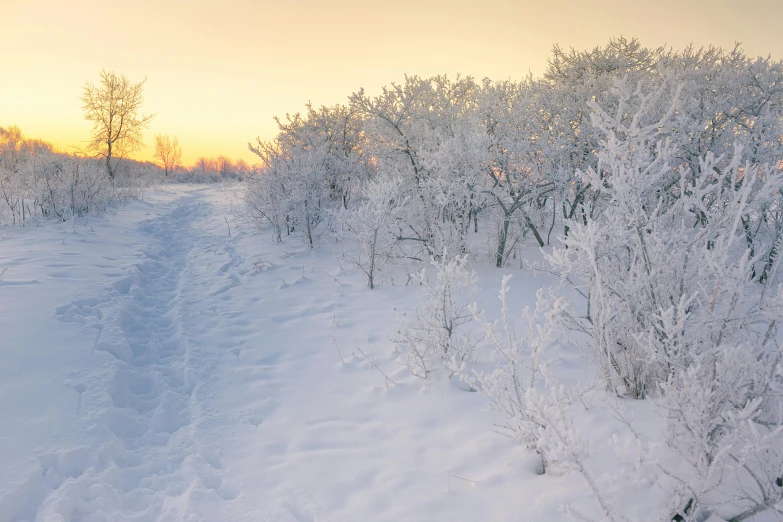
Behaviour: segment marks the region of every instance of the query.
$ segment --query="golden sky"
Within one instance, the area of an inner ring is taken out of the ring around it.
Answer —
[[[97,82],[101,67],[125,74],[134,82],[146,76],[144,112],[157,114],[144,138],[148,146],[135,157],[150,160],[155,133],[178,136],[186,165],[200,156],[224,155],[255,162],[245,143],[259,136],[267,140],[275,135],[273,116],[301,110],[308,99],[317,105],[344,102],[349,94],[363,87],[371,93],[409,73],[427,76],[442,73],[471,75],[477,78],[518,79],[530,72],[540,76],[554,44],[588,50],[616,36],[637,37],[648,47],[666,44],[680,49],[688,44],[732,46],[740,41],[748,54],[783,59],[783,0],[659,0],[640,2],[633,0],[530,1],[358,0],[0,0],[0,126],[19,125],[26,136],[43,138],[63,148],[87,140],[91,125],[83,119],[79,98],[85,81]]]

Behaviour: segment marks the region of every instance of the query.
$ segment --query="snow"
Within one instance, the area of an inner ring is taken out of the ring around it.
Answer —
[[[129,203],[113,215],[71,223],[0,229],[0,267],[9,267],[0,283],[0,341],[4,358],[0,377],[0,521],[136,521],[565,520],[563,504],[590,505],[586,486],[577,474],[537,476],[535,455],[490,429],[498,419],[479,394],[464,391],[440,374],[426,385],[395,360],[391,341],[397,313],[412,309],[420,295],[414,286],[384,286],[370,292],[362,272],[342,269],[328,248],[309,250],[296,238],[277,245],[236,215],[237,195],[232,187],[177,186],[150,192],[144,201]],[[546,282],[517,269],[512,284],[514,313],[535,302],[535,290]],[[503,270],[479,270],[479,300],[492,316]],[[589,437],[597,455],[605,454],[617,423],[607,416],[593,416]],[[574,381],[591,379],[576,353],[563,349],[561,363]]]

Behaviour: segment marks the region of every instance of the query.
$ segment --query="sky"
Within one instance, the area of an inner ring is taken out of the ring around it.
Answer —
[[[386,0],[382,1],[334,0],[132,0],[0,0],[0,126],[18,125],[26,136],[45,139],[64,149],[85,144],[92,125],[84,119],[79,99],[86,81],[97,82],[101,68],[125,74],[132,82],[146,78],[143,113],[156,115],[145,135],[146,148],[134,155],[138,160],[152,159],[154,134],[178,136],[185,165],[202,156],[224,155],[254,163],[246,142],[275,137],[274,117],[301,111],[309,100],[317,106],[346,102],[348,96],[362,87],[371,94],[407,75],[464,74],[480,79],[520,79],[530,73],[537,77],[544,72],[553,45],[584,50],[604,45],[613,37],[638,38],[645,46],[669,45],[679,50],[689,44],[731,46],[740,41],[747,54],[783,59],[783,3],[779,0],[658,0],[652,3],[623,0],[496,0]]]

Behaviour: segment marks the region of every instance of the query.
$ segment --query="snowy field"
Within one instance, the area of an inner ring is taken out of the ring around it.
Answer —
[[[0,522],[15,521],[527,521],[570,520],[562,509],[567,503],[590,511],[593,503],[583,477],[575,473],[538,475],[533,453],[491,430],[499,420],[480,394],[465,391],[440,374],[427,385],[396,360],[391,340],[399,313],[410,312],[420,297],[416,286],[400,284],[368,290],[361,273],[341,268],[328,247],[309,251],[297,238],[278,244],[236,215],[239,194],[234,187],[178,186],[150,192],[143,202],[129,203],[113,215],[82,221],[0,230],[0,267],[8,267],[0,284],[0,327],[3,358],[0,384]],[[661,492],[650,484],[612,485],[610,446],[617,450],[618,411],[634,416],[634,425],[653,435],[658,428],[644,401],[635,401],[631,410],[618,403],[616,412],[591,412],[584,431],[599,479],[632,500],[631,516],[661,505]],[[478,303],[497,317],[497,294],[503,274],[514,272],[510,303],[514,317],[534,302],[536,288],[554,282],[525,270],[485,269],[479,272]],[[562,348],[557,366],[573,385],[589,390],[594,373],[578,351]],[[590,391],[585,392],[581,410],[590,411]]]

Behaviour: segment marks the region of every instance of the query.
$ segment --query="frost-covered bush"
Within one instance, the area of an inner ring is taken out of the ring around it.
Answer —
[[[122,201],[131,199],[137,200],[142,198],[145,190],[157,184],[163,183],[165,179],[164,174],[161,168],[153,163],[147,162],[140,162],[126,159],[118,162],[115,171],[115,178],[113,183],[114,195],[115,199]]]
[[[27,216],[25,200],[26,192],[24,183],[14,172],[6,168],[0,163],[0,205],[0,219],[4,218],[15,224],[17,223],[24,224]]]
[[[271,144],[264,159],[265,164],[260,175],[249,180],[246,184],[245,201],[252,217],[261,222],[266,222],[271,225],[277,242],[281,240],[283,229],[288,235],[295,230],[301,230],[304,242],[311,248],[315,246],[316,228],[325,218],[327,211],[325,204],[327,196],[323,177],[325,173],[324,167],[325,155],[323,148],[306,149],[285,150]]]
[[[779,347],[758,350],[758,345],[720,345],[696,355],[686,368],[671,373],[657,402],[662,416],[667,424],[666,444],[680,459],[678,465],[660,464],[664,473],[672,479],[670,498],[679,499],[678,515],[685,521],[700,520],[705,512],[715,512],[732,521],[744,520],[783,501],[783,417],[781,399],[783,392]]]
[[[58,154],[41,154],[29,158],[17,165],[16,170],[10,170],[0,167],[0,193],[5,212],[12,222],[22,224],[34,217],[54,217],[62,221],[77,217],[104,212],[111,201],[124,198],[124,189],[113,184],[99,164],[95,161]]]
[[[434,282],[428,278],[425,269],[419,272],[416,278],[423,288],[424,296],[410,317],[403,316],[398,318],[398,330],[393,340],[402,359],[414,376],[426,379],[432,371],[442,367],[457,368],[461,362],[470,358],[475,343],[469,334],[462,327],[471,321],[473,314],[469,308],[474,296],[476,277],[475,272],[467,267],[467,256],[459,256],[449,259],[444,255],[441,259],[431,261],[435,272]]]
[[[561,309],[566,303],[564,299],[549,300],[543,290],[538,291],[536,309],[525,308],[523,315],[526,328],[523,336],[518,336],[507,307],[510,275],[503,278],[499,295],[501,304],[500,329],[497,323],[482,322],[474,304],[473,315],[481,324],[484,335],[484,342],[489,345],[494,370],[475,372],[464,364],[460,366],[460,377],[489,400],[490,407],[502,415],[504,424],[498,426],[499,430],[535,452],[539,456],[541,472],[546,472],[553,460],[559,460],[556,439],[550,440],[550,420],[563,418],[564,412],[557,412],[558,408],[570,408],[570,402],[563,388],[552,389],[552,383],[547,377],[547,365],[552,362],[545,352],[557,337]],[[570,413],[565,417],[570,423]]]
[[[779,372],[781,348],[776,326],[783,314],[783,293],[777,283],[779,237],[768,235],[749,246],[744,224],[755,226],[768,217],[765,209],[779,205],[783,180],[776,166],[747,162],[742,147],[736,147],[731,156],[706,154],[695,171],[678,161],[678,148],[661,134],[677,103],[676,96],[666,115],[656,111],[661,90],[646,93],[620,81],[615,91],[620,99],[614,114],[595,106],[594,125],[606,134],[597,167],[582,174],[596,194],[595,205],[585,210],[583,219],[568,221],[569,234],[548,258],[554,267],[587,297],[587,315],[566,314],[569,326],[591,335],[596,359],[611,390],[636,398],[654,396],[668,427],[667,446],[681,456],[677,469],[663,467],[667,475],[675,479],[677,494],[687,500],[678,515],[683,520],[697,520],[705,510],[727,502],[731,509],[749,513],[783,499],[783,490],[776,483],[783,474],[783,439],[780,427],[783,402]],[[638,98],[634,110],[627,110],[624,101]],[[764,283],[755,275],[764,269]]]
[[[397,246],[401,219],[407,207],[408,200],[402,195],[400,184],[396,179],[386,180],[382,179],[370,182],[364,193],[364,200],[348,209],[341,209],[340,220],[347,233],[344,237],[349,248],[342,251],[341,258],[365,274],[369,288],[373,289],[377,282],[377,275],[389,261],[397,257]]]
[[[33,197],[43,216],[54,216],[61,220],[65,220],[73,216],[82,216],[92,213],[100,213],[105,211],[109,202],[116,198],[116,190],[108,176],[98,163],[65,156],[52,156],[41,158],[33,168],[33,175],[35,190]]]
[[[251,214],[260,222],[267,222],[272,226],[276,239],[281,241],[283,229],[288,235],[295,230],[300,231],[303,239],[311,249],[315,246],[318,226],[337,208],[349,208],[356,187],[367,181],[370,168],[359,144],[360,138],[353,113],[343,106],[315,109],[309,105],[306,117],[298,114],[288,116],[286,121],[276,119],[280,131],[276,138],[269,142],[258,141],[257,145],[250,145],[251,151],[258,155],[262,162],[258,175],[248,179],[245,199]]]
[[[423,260],[439,256],[445,251],[454,256],[468,252],[466,238],[472,219],[476,221],[482,206],[480,192],[486,176],[484,160],[488,146],[475,112],[478,86],[471,78],[458,77],[452,80],[443,75],[425,79],[409,75],[403,83],[384,87],[380,95],[371,97],[360,91],[350,96],[352,108],[362,119],[367,150],[374,160],[376,176],[399,179],[409,200],[409,209],[404,216],[400,241],[410,256]]]
[[[289,172],[282,157],[275,155],[270,155],[267,160],[266,168],[257,176],[250,178],[245,185],[244,198],[246,206],[251,217],[260,225],[267,223],[271,226],[276,241],[281,242],[284,229],[287,235],[292,227],[290,212],[290,196],[292,189],[290,185],[294,180],[288,177]]]
[[[114,171],[116,175],[114,181],[109,177],[103,164],[99,160],[54,152],[52,146],[43,141],[24,138],[18,127],[11,127],[7,129],[0,128],[0,221],[24,225],[29,219],[45,217],[63,220],[104,212],[111,202],[140,197],[142,190],[158,179],[159,169],[152,164],[123,159],[116,163]]]
[[[584,283],[589,306],[586,319],[575,319],[577,327],[591,334],[606,379],[621,393],[641,398],[666,379],[674,361],[666,360],[674,352],[661,322],[662,314],[687,302],[687,319],[702,326],[688,330],[691,334],[725,342],[731,337],[737,343],[759,328],[757,321],[773,305],[775,290],[763,291],[753,278],[753,269],[776,248],[775,242],[750,250],[742,226],[765,218],[763,210],[778,201],[783,180],[773,167],[743,163],[742,149],[737,149],[732,157],[706,155],[695,173],[684,166],[675,166],[677,147],[659,135],[662,122],[648,112],[657,93],[642,95],[643,99],[635,116],[627,124],[597,109],[596,125],[607,133],[597,170],[590,169],[582,175],[596,193],[596,205],[584,210],[584,217],[567,222],[570,230],[562,248],[555,249],[548,259],[563,275]],[[730,323],[745,327],[716,330],[716,318],[722,316]],[[626,85],[617,87],[621,96],[630,96]],[[765,279],[769,285],[776,262]],[[645,338],[661,343],[653,347]],[[625,110],[621,103],[617,113]]]

